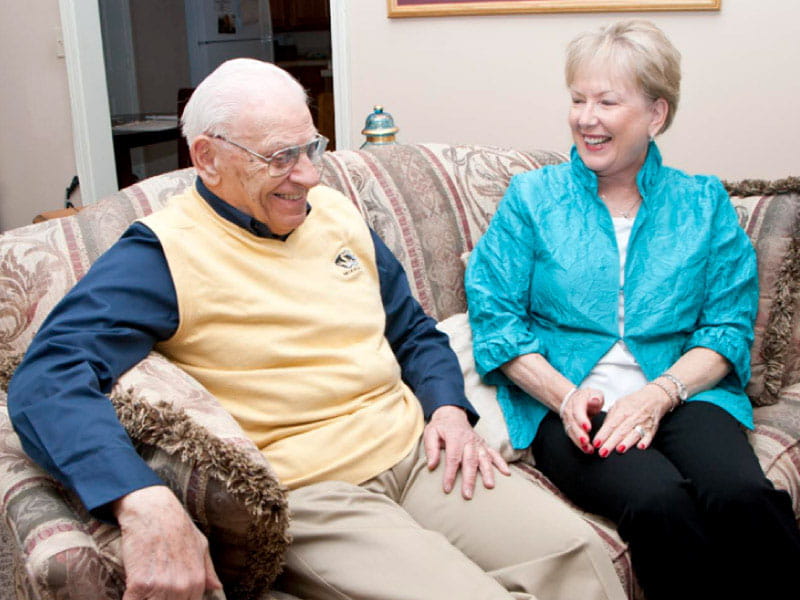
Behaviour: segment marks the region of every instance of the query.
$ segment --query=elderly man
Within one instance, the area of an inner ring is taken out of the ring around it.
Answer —
[[[198,86],[184,111],[183,126],[198,177],[195,189],[172,199],[167,207],[132,225],[47,318],[10,385],[9,408],[26,450],[51,473],[77,492],[89,510],[102,518],[115,519],[121,528],[128,600],[200,598],[204,590],[220,587],[204,541],[176,498],[137,455],[105,396],[116,378],[155,347],[210,390],[261,449],[289,490],[293,537],[280,587],[302,598],[386,598],[414,600],[540,598],[580,600],[625,598],[600,541],[572,512],[508,470],[502,458],[476,435],[469,423],[478,419],[465,396],[457,362],[444,337],[411,296],[402,268],[345,197],[318,184],[317,162],[327,142],[315,130],[301,86],[279,67],[245,58],[224,63]]]

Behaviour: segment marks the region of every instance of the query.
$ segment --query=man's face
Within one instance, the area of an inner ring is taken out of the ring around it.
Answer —
[[[319,172],[305,153],[301,153],[297,163],[286,173],[277,177],[270,175],[269,165],[242,149],[219,139],[213,139],[214,143],[221,154],[221,183],[218,195],[228,203],[267,225],[274,234],[285,235],[298,227],[305,220],[308,190],[319,183]],[[314,139],[317,132],[306,104],[295,99],[276,106],[253,105],[229,129],[228,138],[266,157],[287,147],[306,144]]]

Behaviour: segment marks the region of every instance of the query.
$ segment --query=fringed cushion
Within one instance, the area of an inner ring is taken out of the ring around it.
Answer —
[[[757,253],[759,277],[759,305],[755,331],[755,340],[751,350],[752,377],[746,391],[755,406],[774,404],[782,388],[800,380],[800,265],[800,178],[793,177],[776,181],[745,180],[741,182],[725,184],[743,227],[749,235]]]

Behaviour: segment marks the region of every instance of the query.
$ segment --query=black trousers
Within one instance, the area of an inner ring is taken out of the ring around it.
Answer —
[[[622,539],[629,544],[634,572],[648,600],[730,599],[778,599],[795,593],[800,569],[800,530],[793,514],[789,493],[776,489],[764,474],[742,428],[727,412],[709,403],[697,401],[684,404],[664,417],[651,447],[645,450],[634,448],[621,455],[614,452],[606,458],[582,453],[567,437],[557,414],[551,412],[543,421],[532,446],[537,467],[580,508],[613,520]],[[598,430],[606,415],[602,412],[593,419],[593,432]]]

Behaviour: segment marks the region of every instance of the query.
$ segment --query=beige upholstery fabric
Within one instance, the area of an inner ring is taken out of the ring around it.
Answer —
[[[199,528],[208,536],[215,567],[229,598],[254,598],[277,577],[287,543],[288,512],[285,493],[266,461],[233,420],[202,387],[155,352],[123,376],[111,396],[122,422],[138,446],[140,453],[189,510]],[[119,558],[119,528],[97,521],[84,510],[79,500],[30,461],[20,446],[7,417],[4,391],[0,401],[0,504],[34,590],[28,597],[54,598],[92,591],[93,597],[120,597],[124,586],[124,574]],[[43,502],[43,492],[50,498]]]
[[[512,175],[565,160],[565,156],[556,152],[538,151],[523,152],[484,146],[453,146],[440,144],[378,146],[366,151],[337,151],[326,156],[322,176],[323,183],[339,189],[354,201],[370,225],[399,259],[406,270],[412,290],[426,312],[439,320],[466,309],[461,255],[472,248],[485,229]]]

